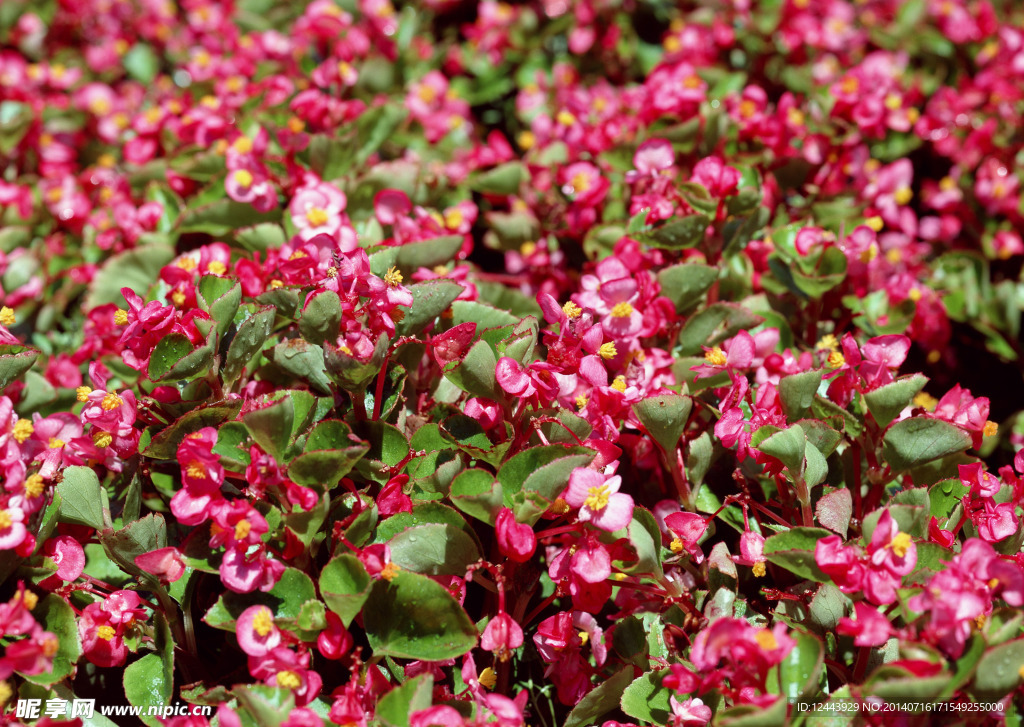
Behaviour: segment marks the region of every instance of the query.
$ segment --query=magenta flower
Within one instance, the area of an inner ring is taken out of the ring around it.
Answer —
[[[480,644],[483,649],[493,652],[500,661],[506,661],[511,657],[511,653],[522,645],[524,636],[521,627],[512,617],[502,611],[490,621],[482,634]]]
[[[134,562],[140,569],[157,577],[162,582],[169,583],[178,581],[185,572],[186,566],[181,553],[177,548],[170,546],[136,556]]]
[[[537,542],[536,536],[531,525],[516,523],[514,513],[509,508],[502,508],[497,516],[495,527],[499,550],[513,561],[522,563],[530,559],[536,550]]]
[[[262,657],[281,643],[281,632],[273,621],[273,614],[267,606],[261,605],[248,607],[239,617],[236,624],[236,635],[239,645],[246,654],[255,657]]]
[[[857,602],[855,606],[856,620],[844,617],[838,622],[837,633],[854,636],[855,646],[880,646],[886,642],[893,633],[892,623],[876,609],[863,602]]]
[[[603,474],[587,468],[576,468],[571,475],[564,498],[570,506],[580,508],[579,519],[583,522],[590,522],[596,527],[609,532],[614,532],[626,527],[632,519],[634,503],[629,495],[618,492],[623,481],[619,475],[607,477]]]

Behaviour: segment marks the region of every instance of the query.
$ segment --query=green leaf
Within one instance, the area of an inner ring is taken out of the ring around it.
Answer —
[[[436,661],[459,657],[471,650],[477,644],[477,630],[466,613],[455,599],[444,587],[425,576],[401,571],[389,581],[383,580],[375,582],[363,610],[364,625],[369,643],[376,655],[388,655],[392,657]]]
[[[40,600],[32,612],[33,617],[43,630],[51,633],[57,638],[58,647],[53,659],[53,668],[49,671],[33,675],[22,674],[26,680],[35,684],[47,686],[52,685],[71,675],[82,653],[75,612],[63,597],[51,593]]]
[[[840,535],[845,539],[853,513],[852,495],[849,489],[842,488],[823,495],[818,501],[816,505],[815,515],[821,525]]]
[[[778,390],[784,412],[788,420],[794,421],[805,416],[813,403],[815,395],[822,379],[823,371],[819,370],[812,370],[786,376],[780,379]]]
[[[172,247],[162,244],[149,244],[110,256],[93,279],[83,307],[87,310],[103,304],[111,303],[124,307],[125,301],[120,289],[127,287],[143,297],[153,283],[159,276],[160,269],[174,258],[175,254]]]
[[[118,531],[106,532],[100,536],[100,541],[107,556],[127,573],[148,580],[152,586],[156,583],[153,577],[139,568],[135,563],[135,557],[167,546],[167,531],[164,516],[160,513],[150,513],[146,517],[133,521]]]
[[[242,420],[253,439],[269,454],[276,460],[282,463],[286,461],[285,455],[291,435],[295,414],[293,401],[290,396],[286,396],[268,405],[251,411],[243,415]]]
[[[246,202],[240,202],[227,198],[221,198],[208,204],[186,209],[179,217],[176,230],[179,234],[194,233],[204,233],[218,237],[229,236],[235,229],[251,227],[264,222],[275,222],[280,220],[280,211],[261,212]]]
[[[319,583],[320,591],[327,606],[339,616],[346,628],[359,613],[370,593],[372,582],[364,567],[357,557],[351,554],[343,554],[334,558],[325,565],[320,574]]]
[[[276,727],[282,723],[295,708],[295,700],[292,691],[283,687],[272,687],[262,684],[250,684],[242,686],[237,686],[229,692],[236,697],[240,706],[244,708],[241,713],[250,719],[248,723],[242,722],[248,727],[254,725],[260,727]]]
[[[998,701],[1019,687],[1021,681],[1020,670],[1024,662],[1024,639],[1017,639],[988,649],[977,664],[974,681],[970,692],[980,701]]]
[[[716,716],[716,727],[781,727],[787,723],[788,703],[786,699],[779,698],[768,709],[751,705],[740,705],[719,712]]]
[[[688,318],[679,335],[680,356],[699,355],[703,346],[712,346],[734,335],[741,330],[750,329],[764,320],[738,304],[726,303],[715,303]]]
[[[258,224],[247,228],[241,229],[236,232],[236,240],[246,249],[253,252],[262,252],[272,248],[278,248],[284,245],[287,240],[284,230],[279,224],[267,222]]]
[[[159,70],[160,61],[152,47],[145,43],[138,42],[132,46],[124,56],[122,60],[123,67],[129,76],[147,86],[151,84],[155,79]]]
[[[407,243],[397,247],[384,249],[396,251],[392,265],[396,266],[405,274],[411,274],[422,268],[432,269],[437,266],[450,262],[462,247],[464,240],[463,235],[448,235],[415,242]],[[374,262],[371,256],[371,267]]]
[[[213,275],[206,275],[201,278],[197,287],[197,300],[201,309],[209,313],[212,319],[216,322],[218,334],[223,335],[231,325],[238,310],[242,295],[240,283],[232,278],[224,278]]]
[[[461,389],[471,394],[494,400],[505,398],[504,391],[496,384],[495,373],[497,359],[491,346],[485,340],[479,340],[469,350],[462,362],[457,362],[453,365],[445,366],[444,376]]]
[[[851,603],[850,599],[831,583],[823,583],[812,598],[809,609],[810,622],[821,629],[822,633],[834,632],[839,620],[846,615],[848,607]]]
[[[661,394],[654,396],[650,396],[633,405],[633,410],[647,431],[671,460],[675,457],[676,448],[687,424],[692,406],[691,397],[674,394]]]
[[[632,682],[634,671],[632,667],[626,667],[600,683],[597,687],[589,692],[577,703],[564,722],[564,727],[584,727],[599,722],[601,717],[618,707],[624,691]]]
[[[453,504],[463,512],[488,524],[493,526],[498,512],[503,504],[503,491],[501,485],[490,472],[480,469],[467,469],[458,474],[451,484],[450,497]]]
[[[101,531],[109,519],[109,511],[104,518],[104,500],[100,483],[94,470],[84,466],[72,466],[65,469],[63,479],[56,487],[61,498],[60,521],[88,526]]]
[[[695,214],[684,217],[673,218],[660,226],[644,233],[639,233],[634,236],[637,240],[655,247],[666,249],[682,249],[696,247],[704,240],[706,230],[711,221],[705,214]]]
[[[462,529],[447,523],[429,523],[408,528],[394,536],[389,542],[393,562],[407,570],[428,575],[450,575],[465,576],[468,566],[481,558],[480,552],[472,538]]]
[[[4,388],[22,376],[32,367],[40,353],[37,349],[31,347],[11,344],[2,344],[0,348],[0,389]]]
[[[190,340],[182,333],[171,333],[159,340],[151,355],[148,366],[148,374],[151,380],[160,381],[167,377],[174,367],[193,351],[194,347]]]
[[[432,703],[433,677],[429,674],[422,674],[409,680],[386,693],[377,703],[375,717],[383,722],[383,727],[409,727],[410,721],[410,715],[414,712],[429,708]]]
[[[173,691],[173,656],[174,646],[167,622],[162,613],[158,612],[154,616],[156,653],[146,654],[140,659],[127,666],[124,672],[123,681],[125,696],[130,704],[142,708],[141,720],[152,727],[158,727],[163,723],[155,716],[146,715],[150,707],[164,706],[169,704]]]
[[[952,424],[941,420],[923,417],[916,417],[897,422],[886,433],[883,439],[883,457],[895,471],[904,471],[933,460],[968,449],[971,445],[971,438],[969,434]]]
[[[529,178],[529,173],[523,164],[516,162],[509,162],[500,165],[490,170],[471,176],[469,183],[470,188],[481,193],[505,196],[518,194],[521,184]]]
[[[793,425],[786,429],[776,432],[755,446],[759,451],[780,461],[796,476],[802,476],[807,444],[805,433],[799,425]]]
[[[819,680],[823,666],[824,650],[822,642],[815,636],[802,632],[795,632],[796,645],[777,667],[783,697],[791,704],[810,699],[819,691]],[[773,682],[772,676],[769,675],[768,684]]]
[[[342,318],[341,302],[338,294],[331,290],[321,290],[308,299],[299,320],[299,330],[304,339],[312,343],[320,345],[325,341],[336,342],[340,329]]]
[[[818,540],[833,534],[829,531],[819,528],[798,527],[766,538],[763,552],[768,561],[786,569],[799,577],[824,583],[830,580],[818,567],[814,558],[814,551]]]
[[[352,438],[348,425],[340,420],[324,420],[316,424],[306,439],[304,452],[292,460],[288,469],[289,477],[297,483],[305,485],[321,485],[327,489],[333,488],[369,451],[370,445]]]
[[[864,401],[871,414],[880,427],[885,428],[904,409],[910,405],[915,395],[920,392],[929,379],[921,374],[914,374],[897,380],[864,394]]]
[[[667,725],[672,713],[669,699],[675,693],[661,685],[665,677],[671,673],[669,669],[649,672],[636,679],[624,690],[620,704],[623,711],[628,715],[638,720],[659,725]]]
[[[451,326],[455,326],[467,322],[473,322],[477,324],[477,331],[518,324],[521,319],[508,312],[483,303],[472,301],[455,301],[452,305],[453,316]]]
[[[233,419],[239,413],[242,404],[241,400],[221,402],[193,409],[179,418],[169,426],[153,436],[149,445],[142,450],[143,456],[155,459],[172,460],[177,457],[177,449],[186,436],[206,427],[216,427],[227,419]]]
[[[658,578],[662,576],[662,569],[660,556],[661,550],[661,534],[654,516],[651,512],[639,505],[634,508],[633,518],[628,526],[613,535],[620,537],[626,537],[630,545],[637,554],[637,561],[622,568],[626,572],[632,574],[651,574]]]
[[[413,296],[414,302],[410,308],[401,308],[405,313],[405,318],[396,324],[396,334],[406,336],[416,334],[450,307],[452,303],[464,291],[464,287],[450,280],[440,279],[434,279],[410,285],[409,289]]]
[[[303,571],[290,567],[285,569],[278,583],[268,592],[257,591],[242,594],[229,591],[224,592],[202,619],[212,627],[234,632],[237,619],[245,609],[253,605],[265,605],[274,613],[275,621],[280,625],[291,630],[296,630],[302,606],[306,603],[316,599],[316,591],[312,581]]]
[[[224,364],[221,370],[225,383],[233,382],[242,372],[245,366],[263,347],[272,332],[277,310],[273,305],[265,305],[256,309],[254,313],[243,321],[240,325],[228,348]]]
[[[694,306],[703,301],[706,293],[718,278],[719,271],[717,267],[705,265],[700,263],[686,263],[663,268],[657,274],[657,279],[661,289],[662,296],[666,297],[674,303],[677,313],[683,314],[688,311]]]
[[[319,346],[308,342],[300,338],[295,338],[279,344],[267,352],[268,357],[279,367],[285,371],[307,382],[318,392],[329,396],[332,392],[330,381],[327,376],[323,349]]]

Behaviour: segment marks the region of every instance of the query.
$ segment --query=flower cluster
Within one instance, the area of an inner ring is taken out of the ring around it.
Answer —
[[[437,727],[602,724],[606,727],[798,722],[811,702],[855,722],[938,702],[1007,722],[1024,707],[1024,419],[1020,391],[1024,193],[1024,10],[988,0],[848,0],[469,3],[311,0],[293,3],[133,0],[5,1],[0,21],[0,724],[23,724],[22,700],[88,697],[124,684],[123,700],[144,710],[178,701],[213,707],[216,717],[147,718],[147,724]],[[901,724],[928,724],[929,715],[902,714]]]

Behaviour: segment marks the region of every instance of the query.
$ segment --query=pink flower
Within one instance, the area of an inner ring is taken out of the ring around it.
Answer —
[[[483,649],[493,652],[500,661],[507,661],[511,656],[511,652],[518,648],[522,645],[524,636],[521,627],[512,617],[502,611],[489,622],[482,635],[480,644]]]
[[[634,502],[628,494],[618,492],[623,479],[617,475],[609,477],[590,469],[576,468],[571,475],[564,498],[570,506],[580,508],[579,519],[583,522],[591,522],[594,526],[611,533],[624,528],[632,521]]]
[[[689,698],[680,703],[675,696],[670,696],[670,702],[672,712],[670,726],[675,727],[701,727],[709,723],[712,716],[711,708],[704,704],[700,698]]]
[[[704,186],[713,198],[722,198],[736,194],[740,179],[740,174],[738,170],[725,164],[720,157],[708,157],[696,163],[692,175],[692,181]]]
[[[516,523],[514,513],[509,508],[502,508],[497,517],[495,526],[499,550],[513,561],[522,563],[530,559],[536,550],[537,542],[536,536],[531,525]]]
[[[43,554],[54,562],[57,566],[56,576],[67,582],[75,581],[83,572],[85,563],[85,555],[82,546],[75,538],[68,536],[57,536],[46,541],[43,548]]]
[[[248,607],[239,617],[236,624],[236,635],[239,645],[246,654],[257,657],[263,656],[279,645],[281,641],[281,632],[274,623],[272,611],[266,606],[262,605]]]
[[[140,569],[157,577],[162,582],[169,583],[178,581],[185,572],[186,566],[180,551],[174,547],[166,547],[136,556],[135,563]]]
[[[302,240],[309,241],[317,235],[323,233],[336,237],[342,228],[344,211],[347,203],[345,194],[329,183],[309,177],[297,191],[289,206],[289,212]]]
[[[844,617],[839,622],[837,630],[840,634],[851,635],[855,636],[854,643],[858,646],[880,646],[886,642],[893,632],[892,623],[876,609],[863,602],[857,602],[855,606],[856,620]]]
[[[879,520],[873,533],[871,542],[868,548],[871,564],[876,567],[883,567],[895,576],[904,576],[913,571],[917,561],[917,552],[916,545],[909,534],[900,531],[898,525],[891,515],[890,510],[885,510]]]

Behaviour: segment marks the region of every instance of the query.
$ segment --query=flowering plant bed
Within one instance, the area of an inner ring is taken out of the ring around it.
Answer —
[[[0,27],[0,724],[455,727],[459,725],[674,725],[1020,724],[1024,674],[1024,440],[1021,321],[1024,9],[999,0],[772,0],[764,2],[451,2],[212,0],[4,0]]]

